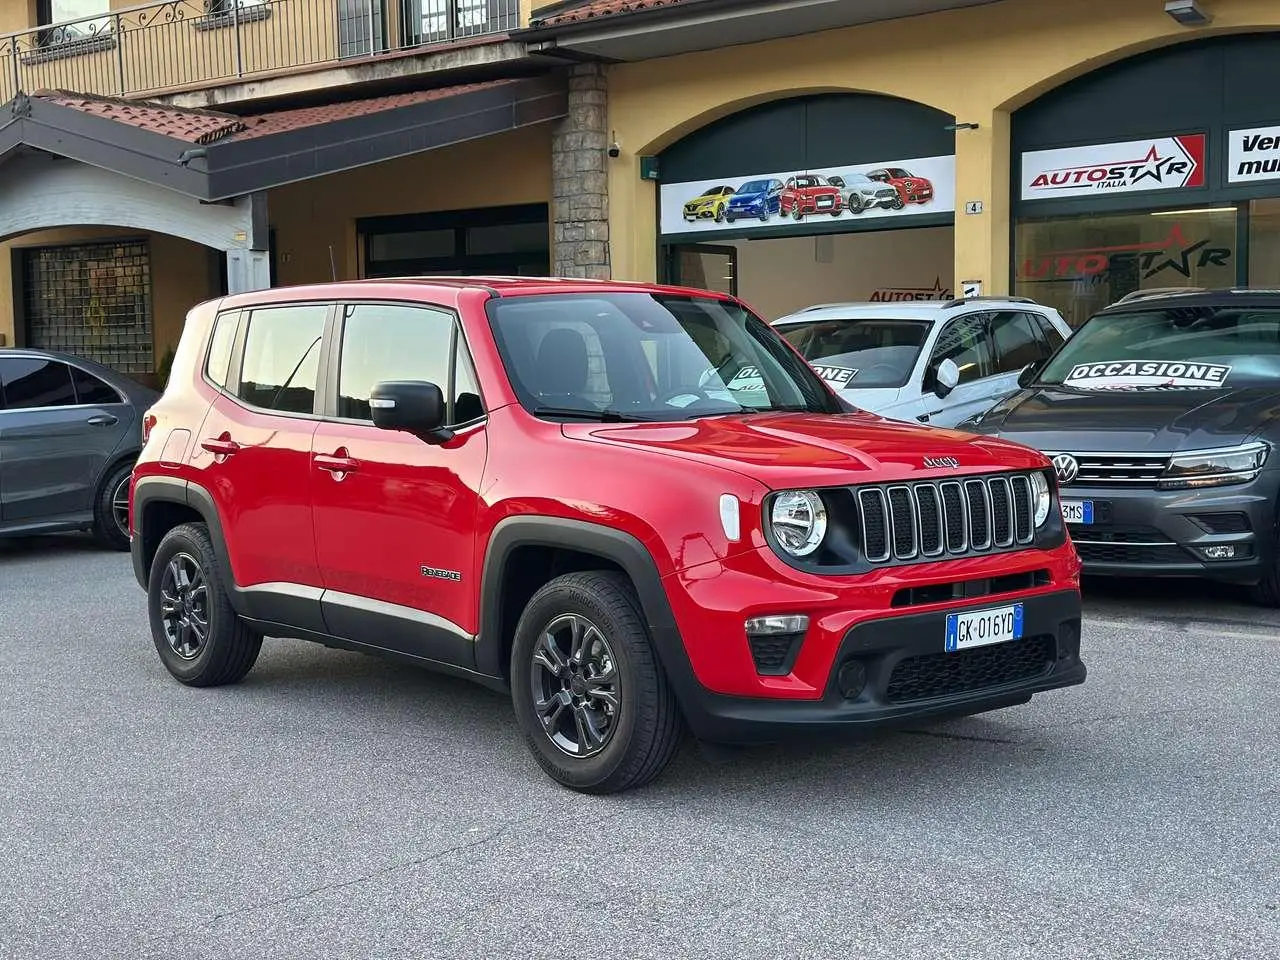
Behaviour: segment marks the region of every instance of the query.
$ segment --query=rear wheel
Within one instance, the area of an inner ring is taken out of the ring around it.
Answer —
[[[564,575],[543,586],[530,600],[519,621],[512,650],[511,679],[513,705],[528,746],[542,769],[560,784],[583,793],[606,794],[640,786],[654,779],[669,763],[679,743],[681,720],[677,703],[653,651],[634,590],[627,578],[612,572],[592,571]]]
[[[92,532],[95,539],[101,546],[115,550],[127,550],[130,545],[128,522],[128,505],[129,487],[133,466],[127,463],[119,466],[106,475],[96,494]]]
[[[169,531],[160,543],[150,569],[148,592],[148,611],[153,641],[161,660],[172,676],[186,685],[201,687],[229,684],[241,681],[257,660],[263,636],[245,625],[230,606],[226,576],[220,565],[207,530],[203,524],[182,524]]]

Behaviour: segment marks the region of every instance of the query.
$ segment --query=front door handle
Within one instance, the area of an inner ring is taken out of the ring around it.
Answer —
[[[116,424],[119,420],[116,416],[109,414],[99,414],[88,418],[87,423],[96,426],[107,426]]]
[[[211,438],[201,441],[201,447],[205,450],[220,456],[228,456],[233,454],[240,449],[241,445],[225,436],[218,438]]]
[[[354,471],[358,468],[358,461],[349,457],[345,448],[340,448],[331,455],[317,454],[314,458],[314,463],[318,468],[329,472],[335,475],[335,479],[341,479],[341,476]]]
[[[920,422],[928,422],[930,419],[930,414],[926,413],[923,413],[916,416],[916,419]]]

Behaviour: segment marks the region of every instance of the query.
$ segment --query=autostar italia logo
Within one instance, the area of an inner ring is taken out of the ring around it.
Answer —
[[[1096,194],[1100,192],[1117,192],[1193,188],[1205,186],[1205,137],[1202,133],[1121,143],[1031,152],[1023,154],[1023,180],[1022,199],[1027,200]]]
[[[940,275],[932,287],[886,287],[875,290],[870,297],[870,301],[875,302],[950,300],[953,296],[950,287],[942,284]]]
[[[1190,278],[1193,270],[1212,266],[1227,267],[1232,254],[1231,248],[1214,246],[1209,238],[1197,239],[1188,238],[1181,224],[1175,222],[1166,237],[1155,241],[1050,251],[1025,259],[1020,265],[1019,280],[1030,283],[1087,280],[1101,282],[1114,271],[1133,270],[1143,280],[1166,273]]]

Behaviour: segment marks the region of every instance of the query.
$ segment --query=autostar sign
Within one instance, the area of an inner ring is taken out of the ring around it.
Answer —
[[[1203,187],[1205,183],[1205,134],[1186,135],[1028,152],[1022,155],[1021,200],[1030,200],[1090,196],[1104,194]]]

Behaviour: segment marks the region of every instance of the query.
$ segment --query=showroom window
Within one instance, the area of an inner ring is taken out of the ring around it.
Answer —
[[[1092,314],[1135,290],[1175,287],[1231,287],[1237,279],[1237,212],[1234,206],[1214,206],[1194,209],[1020,220],[1015,227],[1015,293],[1056,308],[1073,328],[1078,327]]]

